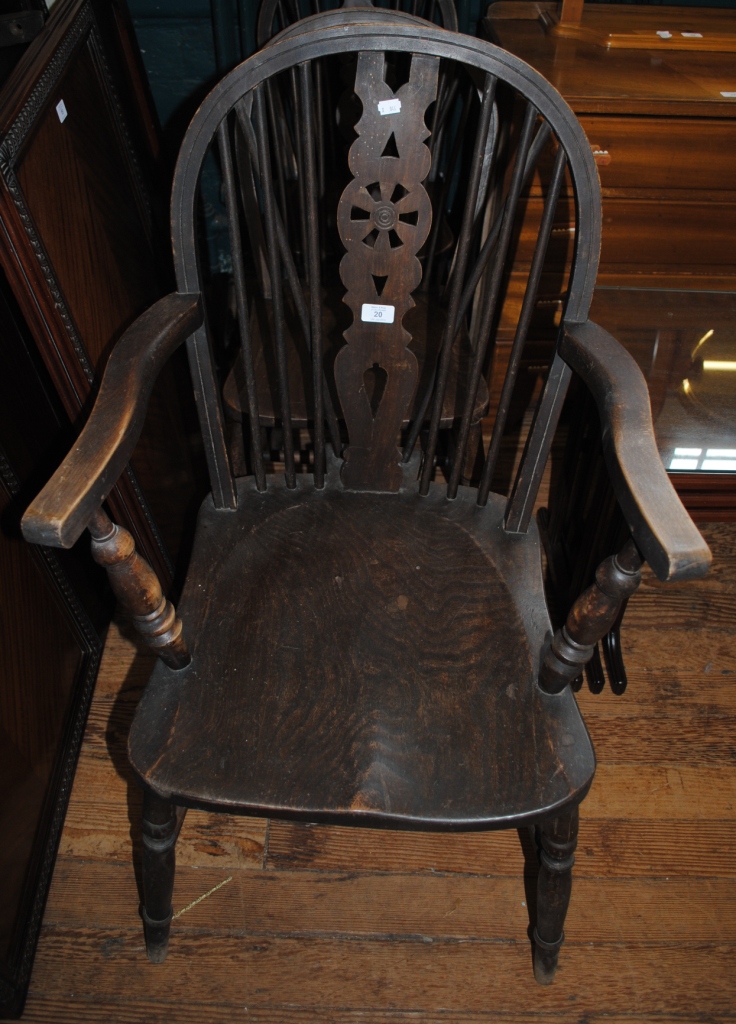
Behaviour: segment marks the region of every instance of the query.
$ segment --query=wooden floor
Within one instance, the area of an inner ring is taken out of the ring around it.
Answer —
[[[125,734],[151,663],[113,628],[105,653],[53,880],[24,1018],[27,1022],[262,1022],[266,1024],[541,1022],[722,1021],[736,1014],[736,525],[705,528],[715,556],[713,573],[702,583],[664,588],[648,575],[628,614],[623,636],[631,684],[623,697],[582,692],[579,697],[599,758],[598,773],[583,810],[572,902],[557,981],[545,990],[533,983],[523,842],[518,833],[446,836],[325,828],[190,812],[180,840],[170,956],[164,966],[150,966],[144,952],[133,863],[139,842],[139,798],[126,765]]]

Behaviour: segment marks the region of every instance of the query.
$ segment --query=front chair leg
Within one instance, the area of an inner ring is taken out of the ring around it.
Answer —
[[[537,905],[537,920],[534,932],[534,972],[536,981],[542,985],[550,985],[554,978],[558,962],[559,951],[564,939],[563,928],[571,893],[574,856],[578,835],[579,809],[576,805],[571,809],[543,822],[540,827],[541,839],[540,861],[541,865],[538,880]]]
[[[143,904],[142,910],[147,954],[152,963],[163,963],[167,954],[170,926],[173,915],[172,896],[175,873],[175,847],[185,811],[147,789],[144,794],[142,832],[143,854],[142,858]]]

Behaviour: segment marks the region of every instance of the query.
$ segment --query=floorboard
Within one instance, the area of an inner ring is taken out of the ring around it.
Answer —
[[[549,990],[533,983],[528,935],[534,900],[530,846],[527,833],[444,835],[338,828],[189,812],[179,842],[170,957],[156,968],[144,956],[135,865],[140,839],[140,799],[125,758],[126,731],[151,665],[122,628],[114,627],[108,639],[49,896],[24,1019],[35,1024],[173,1024],[223,1024],[239,1020],[272,1024],[568,1024],[709,1024],[736,1018],[736,686],[736,526],[716,525],[703,529],[715,555],[712,575],[687,587],[662,587],[649,574],[628,612],[623,637],[630,680],[626,695],[579,693],[578,698],[596,747],[599,769],[583,810],[572,900],[558,978]]]

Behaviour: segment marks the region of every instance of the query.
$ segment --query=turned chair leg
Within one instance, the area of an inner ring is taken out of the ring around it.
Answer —
[[[112,522],[100,508],[91,518],[88,527],[92,539],[91,550],[94,560],[106,570],[113,591],[125,611],[132,616],[133,624],[144,644],[157,654],[171,669],[178,670],[186,667],[191,659],[182,632],[182,624],[173,606],[164,595],[159,581],[149,564],[136,551],[133,538],[128,531]]]
[[[143,854],[142,859],[143,901],[142,914],[144,926],[147,955],[152,963],[163,963],[167,954],[170,926],[173,915],[172,896],[175,873],[175,847],[185,810],[147,790],[144,795],[142,830]]]
[[[572,809],[543,822],[540,828],[541,845],[540,856],[541,864],[538,880],[537,905],[537,922],[534,931],[534,972],[536,981],[542,985],[550,985],[554,978],[558,962],[559,951],[564,939],[563,928],[571,893],[573,864],[578,832],[579,809],[576,804]]]

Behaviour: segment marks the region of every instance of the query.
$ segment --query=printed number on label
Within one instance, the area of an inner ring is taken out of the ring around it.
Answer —
[[[391,305],[363,304],[361,311],[361,320],[364,322],[374,322],[388,324],[392,324],[394,320],[395,307]]]
[[[401,100],[397,98],[377,102],[378,110],[381,115],[385,115],[397,113],[401,112]]]

